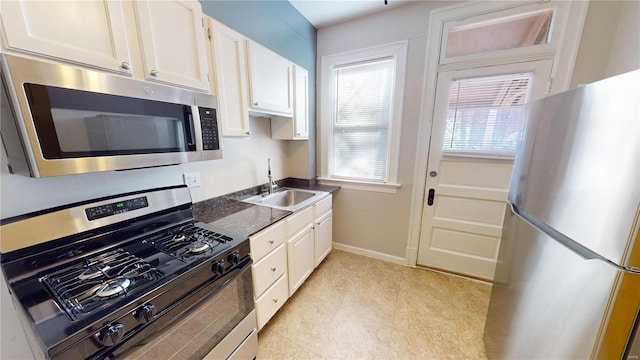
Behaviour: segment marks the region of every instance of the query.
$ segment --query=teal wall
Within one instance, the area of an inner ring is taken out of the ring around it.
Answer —
[[[315,154],[316,150],[315,92],[316,86],[315,76],[316,72],[316,39],[317,31],[287,0],[269,0],[249,1],[239,0],[233,1],[201,0],[203,12],[255,41],[308,70],[309,76],[309,178],[315,178],[316,174]]]

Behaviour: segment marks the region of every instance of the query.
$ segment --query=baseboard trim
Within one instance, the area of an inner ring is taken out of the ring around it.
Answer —
[[[406,266],[408,263],[406,258],[399,257],[390,255],[383,253],[378,252],[353,246],[340,243],[333,242],[333,248],[339,250],[350,252],[352,253],[369,257]]]

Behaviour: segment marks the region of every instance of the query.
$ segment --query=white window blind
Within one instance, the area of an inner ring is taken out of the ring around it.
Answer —
[[[335,110],[333,128],[333,177],[378,182],[385,182],[387,176],[389,157],[390,128],[393,110],[394,77],[395,59],[379,59],[371,61],[335,67],[333,71],[335,87]]]
[[[534,76],[533,72],[453,80],[450,85],[448,109],[443,149],[443,153],[464,153],[488,155],[510,156],[514,154],[518,140],[523,129],[524,113],[524,105],[528,102]]]

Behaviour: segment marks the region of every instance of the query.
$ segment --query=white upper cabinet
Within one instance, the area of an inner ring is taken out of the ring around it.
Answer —
[[[130,74],[131,62],[126,33],[126,28],[121,1],[67,1],[63,3],[56,1],[35,1],[21,0],[19,1],[3,1],[1,15],[5,33],[6,49],[42,55],[109,70]]]
[[[249,83],[250,105],[251,109],[256,111],[270,114],[287,116],[291,117],[293,114],[293,63],[264,47],[252,41],[247,41],[249,72]]]
[[[247,83],[248,85],[245,44],[246,38],[241,34],[214,20],[209,17],[212,67],[214,75],[213,92],[217,94],[219,101],[218,114],[221,121],[222,136],[250,136]]]
[[[206,45],[204,37],[204,20],[202,15],[201,4],[197,1],[134,1],[146,79],[209,91]]]
[[[2,10],[0,14],[5,32],[3,47],[8,51],[24,52],[136,77],[209,92],[208,69],[203,19],[200,1],[168,1],[138,0],[130,2],[97,0],[93,1],[41,1],[17,0],[2,2]]]
[[[294,87],[293,118],[276,116],[272,117],[271,121],[272,139],[295,140],[304,140],[308,139],[309,95],[308,91],[309,87],[308,82],[308,71],[298,65],[294,65]]]

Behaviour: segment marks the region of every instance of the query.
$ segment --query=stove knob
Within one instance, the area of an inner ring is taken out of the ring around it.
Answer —
[[[98,338],[101,343],[107,346],[115,345],[121,340],[125,332],[125,328],[123,324],[119,323],[112,323],[108,327],[104,329],[98,334]]]
[[[224,274],[225,270],[224,261],[217,261],[212,264],[212,271],[213,273],[221,275]]]
[[[150,304],[145,304],[135,312],[135,318],[141,323],[147,323],[151,321],[155,315],[156,313],[156,309],[154,305]]]
[[[229,254],[227,258],[228,262],[234,265],[238,264],[240,260],[239,252],[235,252],[235,251],[230,254]]]

